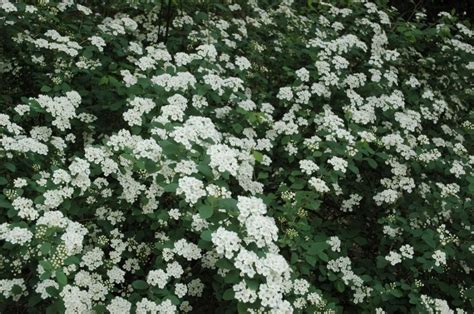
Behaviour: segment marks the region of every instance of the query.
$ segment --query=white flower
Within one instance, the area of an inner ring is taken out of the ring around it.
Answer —
[[[62,290],[60,294],[64,303],[65,309],[65,314],[83,313],[87,313],[91,312],[92,308],[92,297],[90,293],[79,288],[71,285],[66,285]]]
[[[38,218],[39,214],[38,213],[34,208],[33,201],[29,199],[22,197],[18,197],[12,202],[12,206],[18,211],[18,216],[24,219],[30,220],[34,220]]]
[[[400,251],[401,255],[405,258],[412,259],[414,254],[414,250],[412,246],[408,244],[407,244],[400,247]]]
[[[235,299],[243,303],[252,303],[256,301],[257,297],[257,295],[253,289],[248,288],[245,281],[241,281],[240,283],[234,285],[233,288],[235,295]]]
[[[373,197],[374,200],[378,206],[382,205],[384,202],[388,204],[392,204],[395,203],[399,196],[399,193],[395,190],[391,189],[387,189],[377,194]]]
[[[182,239],[175,242],[174,247],[174,253],[185,258],[187,261],[195,260],[199,259],[201,256],[201,250],[196,244],[188,242],[184,239]]]
[[[31,98],[36,100],[40,107],[46,110],[54,119],[52,125],[57,127],[59,130],[64,131],[67,129],[71,128],[70,120],[76,117],[76,110],[81,102],[81,96],[75,91],[66,92],[66,96],[54,97],[52,98],[48,96],[44,95],[39,95],[38,98]]]
[[[399,263],[401,263],[401,255],[393,251],[391,251],[390,250],[389,255],[386,256],[385,259],[390,262],[391,265],[394,266]]]
[[[193,177],[183,177],[178,180],[178,187],[176,190],[176,194],[179,195],[184,194],[185,198],[185,201],[192,205],[196,203],[200,198],[206,195],[206,191],[204,189],[204,185],[202,181]]]
[[[85,266],[89,268],[88,269],[92,271],[96,269],[102,265],[103,261],[104,254],[102,250],[97,247],[85,253],[82,257],[81,266]]]
[[[308,184],[312,186],[317,192],[321,193],[325,193],[330,191],[329,187],[326,184],[323,180],[319,178],[311,177],[308,182]]]
[[[168,214],[171,218],[175,220],[179,220],[179,219],[181,215],[180,210],[176,208],[172,209],[168,212]]]
[[[12,244],[24,245],[31,241],[33,237],[33,233],[28,230],[29,229],[18,227],[14,227],[10,229],[8,225],[9,224],[4,223],[0,225],[0,239],[8,242]]]
[[[107,46],[104,40],[104,39],[98,36],[90,36],[89,39],[92,45],[95,46],[101,52],[103,51],[103,47]]]
[[[435,265],[437,266],[446,265],[446,253],[440,250],[436,250],[432,255],[432,257],[435,261]]]
[[[296,74],[299,79],[303,82],[308,82],[309,80],[309,71],[305,68],[300,68],[300,69],[296,71]]]
[[[343,173],[345,173],[348,165],[348,162],[340,157],[334,156],[328,160],[328,163],[332,165],[335,171],[340,171]]]
[[[248,59],[244,57],[236,57],[236,59],[235,63],[239,68],[242,71],[249,69],[251,66],[251,65]]]
[[[244,222],[248,217],[253,215],[257,216],[266,214],[266,206],[261,198],[253,197],[238,196],[237,206],[239,210],[239,218],[238,216],[239,221]]]
[[[15,302],[17,301],[24,295],[27,289],[26,290],[25,282],[23,278],[17,278],[13,279],[0,279],[0,293],[5,299],[12,298]],[[14,292],[13,289],[14,287],[18,287],[20,291]]]
[[[340,252],[340,247],[341,243],[340,239],[336,236],[331,236],[329,240],[325,241],[330,245],[332,251],[336,252]]]
[[[17,178],[15,179],[14,180],[14,185],[16,188],[20,188],[24,187],[28,185],[27,180],[23,178]]]
[[[180,297],[178,298],[182,298],[186,295],[187,291],[187,287],[186,285],[181,283],[177,283],[175,286],[175,290],[174,291],[176,296]]]
[[[187,286],[188,288],[188,295],[190,296],[201,297],[204,289],[204,285],[200,279],[194,279],[190,281]]]
[[[304,295],[307,293],[310,286],[310,285],[307,280],[301,279],[296,279],[293,284],[294,293],[297,295]]]
[[[169,277],[168,274],[163,271],[164,270],[158,269],[160,270],[153,270],[149,272],[146,280],[149,285],[152,286],[156,286],[162,289],[164,288],[167,282]]]
[[[38,283],[36,288],[35,291],[36,292],[40,294],[42,299],[46,299],[50,297],[51,295],[45,290],[49,287],[52,287],[58,290],[59,288],[59,284],[55,282],[56,281],[50,279],[46,279]]]
[[[235,259],[235,264],[234,262],[235,267],[241,271],[241,276],[247,276],[251,278],[253,278],[256,273],[254,266],[259,260],[259,259],[256,253],[247,250],[243,248],[241,248],[238,254]]]
[[[112,300],[110,304],[106,307],[109,312],[111,313],[122,314],[128,314],[131,312],[131,308],[132,304],[128,301],[127,300],[117,296],[113,299]]]
[[[182,267],[179,263],[175,261],[167,265],[166,273],[171,277],[177,278],[178,279],[181,277],[184,272],[183,268]]]
[[[248,237],[247,236],[246,241],[251,241],[256,243],[257,247],[263,248],[261,247],[269,246],[278,239],[278,229],[273,218],[269,217],[261,216],[254,216],[256,215],[248,217],[250,218],[245,221],[245,225]]]
[[[216,247],[217,253],[221,254],[230,259],[234,256],[234,252],[236,252],[239,250],[241,241],[237,233],[227,230],[220,226],[216,231],[212,233],[212,239],[211,237],[212,242]]]
[[[291,101],[293,98],[293,93],[290,87],[284,87],[280,88],[278,93],[277,96],[278,99],[283,100]]]
[[[197,53],[200,57],[205,58],[206,58],[210,61],[215,61],[218,54],[214,46],[209,44],[204,44],[206,45],[201,45],[197,47]]]
[[[299,163],[301,171],[306,174],[309,175],[313,174],[314,172],[319,170],[319,166],[311,160],[301,160]]]
[[[236,150],[231,148],[226,145],[220,144],[210,146],[207,150],[207,153],[210,157],[210,161],[209,166],[214,169],[217,169],[220,173],[227,171],[232,175],[237,176],[237,171],[239,167],[237,160],[237,154]]]
[[[129,70],[121,70],[120,73],[121,74],[126,87],[129,87],[136,84],[138,81],[137,77],[133,76]]]

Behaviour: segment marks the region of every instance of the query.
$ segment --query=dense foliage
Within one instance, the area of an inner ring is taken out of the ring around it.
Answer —
[[[474,305],[473,269],[474,119],[473,103],[474,33],[470,24],[444,12],[431,24],[421,11],[406,20],[381,0],[376,4],[365,0],[309,1],[188,1],[84,3],[45,1],[29,4],[0,0],[0,187],[0,313],[172,313],[176,312],[217,313],[343,313],[468,313]]]

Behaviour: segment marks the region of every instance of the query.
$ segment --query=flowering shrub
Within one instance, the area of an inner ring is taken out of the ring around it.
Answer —
[[[37,6],[0,0],[1,45],[0,182],[4,190],[0,196],[0,311],[42,313],[171,313],[175,312],[258,313],[370,312],[465,313],[474,305],[473,276],[474,241],[472,236],[474,180],[473,31],[468,24],[445,12],[435,26],[427,23],[422,12],[407,21],[385,5],[362,0],[296,3],[290,0],[233,3],[201,1],[138,4],[115,1],[106,6],[92,0],[88,7],[69,1],[41,1]]]

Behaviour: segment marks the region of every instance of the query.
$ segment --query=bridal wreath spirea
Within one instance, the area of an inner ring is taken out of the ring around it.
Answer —
[[[282,0],[216,1],[72,1],[0,1],[0,313],[277,313],[471,313],[474,306],[474,75],[474,30],[469,22],[446,12],[429,18],[420,10],[404,15],[380,1],[357,0],[311,1]]]

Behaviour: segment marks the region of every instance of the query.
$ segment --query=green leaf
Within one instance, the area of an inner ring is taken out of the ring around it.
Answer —
[[[143,290],[148,288],[148,285],[146,281],[142,280],[136,280],[132,282],[132,287],[138,290]]]
[[[48,254],[51,250],[51,244],[47,242],[46,242],[42,244],[40,248],[41,253],[44,255]]]
[[[377,268],[384,268],[388,263],[388,261],[382,256],[378,256],[377,259],[377,264],[376,262]]]
[[[144,166],[145,170],[147,170],[148,173],[153,173],[157,172],[159,168],[158,169],[158,164],[155,162],[147,159]]]
[[[1,197],[0,198],[0,208],[12,208],[12,205],[5,199]]]
[[[8,163],[4,163],[5,168],[6,168],[12,172],[15,172],[16,171],[16,167],[13,163],[7,162]]]
[[[256,161],[261,162],[263,159],[263,154],[257,151],[253,151],[253,155]]]
[[[0,177],[0,185],[5,185],[9,182],[8,181],[5,177]]]
[[[48,261],[47,260],[43,260],[38,263],[43,267],[44,270],[52,270],[53,268],[52,264]]]
[[[59,268],[56,272],[56,278],[58,283],[62,286],[68,285],[67,284],[67,278],[63,271],[60,269]]]
[[[396,297],[399,298],[403,297],[403,295],[402,291],[401,291],[398,289],[394,289],[390,291],[391,294]]]
[[[204,161],[198,164],[198,171],[203,174],[208,178],[212,178],[213,177],[212,170],[208,165],[208,162]]]
[[[335,282],[335,284],[337,291],[342,292],[340,293],[344,292],[345,288],[345,287],[344,283],[340,280],[339,280]]]
[[[202,239],[209,242],[212,240],[212,231],[210,230],[204,230],[201,234],[201,239]]]
[[[175,192],[178,186],[178,184],[176,183],[171,183],[164,187],[164,191],[167,192]]]
[[[109,80],[107,76],[104,76],[100,79],[99,84],[100,85],[105,85],[107,84]]]
[[[308,254],[305,254],[305,259],[310,265],[314,267],[316,264],[316,260],[317,262],[316,256]]]
[[[231,288],[227,289],[223,294],[223,299],[226,300],[233,300],[235,295],[234,290]]]
[[[422,238],[431,248],[435,248],[436,246],[435,240],[433,238],[433,233],[431,232],[425,232],[424,234],[423,232]]]
[[[359,174],[359,170],[354,164],[350,163],[349,162],[348,168],[355,174]]]
[[[45,85],[41,87],[40,91],[44,93],[47,93],[51,91],[51,88],[48,86]]]
[[[28,306],[33,307],[42,301],[42,297],[41,299],[40,295],[36,294],[37,295],[32,295],[28,300]]]
[[[198,210],[201,217],[201,218],[206,219],[210,218],[213,214],[213,208],[211,206],[207,205],[201,205]]]
[[[248,288],[252,290],[257,291],[259,287],[259,282],[257,280],[247,279],[245,280]]]
[[[216,262],[216,266],[219,268],[230,269],[234,268],[233,264],[226,259],[222,258]]]
[[[74,256],[69,256],[71,257],[67,257],[64,261],[64,265],[69,266],[67,265],[78,264],[80,263],[80,259],[78,257]]]
[[[230,198],[226,198],[228,199],[219,199],[218,203],[219,207],[221,207],[225,209],[237,209],[237,200]]]
[[[317,253],[319,258],[325,262],[328,262],[329,260],[329,258],[327,254],[321,251],[322,252],[319,252]]]
[[[224,282],[228,284],[234,284],[239,282],[240,280],[240,271],[236,270],[234,270],[227,273],[224,279]]]
[[[377,167],[377,164],[375,160],[370,158],[368,158],[367,161],[370,167],[374,169],[378,168]]]

